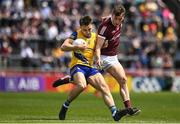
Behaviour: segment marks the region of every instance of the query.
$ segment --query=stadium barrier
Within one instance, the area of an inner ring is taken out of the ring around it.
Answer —
[[[60,87],[54,88],[52,86],[52,82],[57,79],[63,77],[65,74],[57,72],[51,72],[31,71],[9,71],[5,70],[7,71],[1,71],[0,74],[0,91],[5,92],[50,92],[48,91],[55,92],[66,92],[70,91],[73,87],[75,85],[71,84],[67,84]],[[130,91],[139,92],[152,92],[167,91],[180,92],[180,72],[178,71],[174,71],[170,70],[166,71],[162,70],[156,70],[158,69],[154,70],[143,70],[129,71],[131,70],[126,71],[127,73],[128,81],[127,79],[128,86]],[[119,88],[118,84],[115,79],[110,76],[111,75],[105,74],[105,79],[109,86],[111,91],[114,92],[118,92]],[[96,90],[90,86],[88,84],[88,86],[85,91],[86,92],[95,92]]]

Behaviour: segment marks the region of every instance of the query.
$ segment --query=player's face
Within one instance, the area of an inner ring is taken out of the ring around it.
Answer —
[[[119,16],[115,16],[113,13],[112,18],[112,22],[114,26],[119,26],[124,20],[125,14],[123,13]]]
[[[89,38],[91,37],[92,25],[93,24],[90,24],[87,26],[84,25],[80,27],[81,29],[82,34],[86,37]]]

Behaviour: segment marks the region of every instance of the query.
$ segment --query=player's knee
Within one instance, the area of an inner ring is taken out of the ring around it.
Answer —
[[[108,85],[104,84],[100,86],[100,89],[102,93],[106,93],[110,92]]]
[[[127,81],[127,77],[122,77],[120,81],[121,84],[125,84]]]
[[[80,89],[85,89],[87,87],[86,83],[79,83],[78,86]]]

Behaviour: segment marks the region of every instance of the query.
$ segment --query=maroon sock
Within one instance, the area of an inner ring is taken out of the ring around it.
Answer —
[[[127,100],[123,102],[126,109],[127,108],[131,108],[131,104],[130,100]]]

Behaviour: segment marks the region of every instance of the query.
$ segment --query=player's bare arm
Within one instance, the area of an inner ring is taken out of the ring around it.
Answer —
[[[97,66],[101,67],[99,66],[101,66],[101,61],[100,57],[101,53],[101,49],[103,46],[105,42],[105,37],[98,35],[97,38],[95,50],[96,62]]]
[[[87,47],[87,45],[86,44],[78,45],[73,45],[73,39],[68,38],[68,40],[67,38],[61,46],[61,50],[64,51],[72,51],[81,50],[82,51],[86,49]]]

